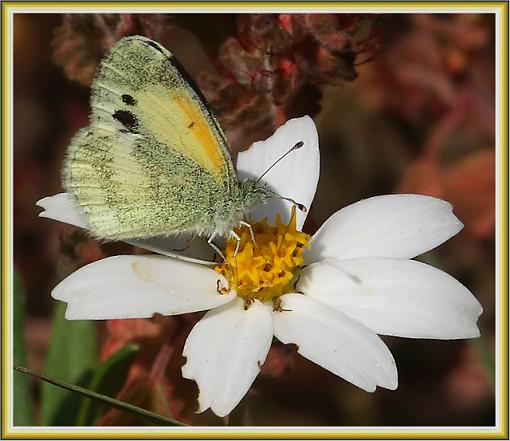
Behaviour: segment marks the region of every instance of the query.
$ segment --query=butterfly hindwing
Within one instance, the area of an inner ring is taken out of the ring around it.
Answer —
[[[127,134],[113,134],[107,131],[89,128],[80,131],[72,141],[65,170],[66,179],[77,184],[71,184],[75,196],[86,216],[92,230],[98,237],[124,239],[122,238],[143,237],[184,232],[201,233],[201,221],[215,215],[209,210],[223,197],[222,190],[210,175],[183,155],[158,155],[157,152],[165,148],[164,144],[156,146],[142,138],[135,139]],[[206,190],[195,193],[189,189],[198,187]]]
[[[169,52],[157,43],[142,37],[129,37],[120,41],[104,59],[92,87],[92,112],[90,126],[77,134],[69,147],[63,178],[66,189],[74,194],[86,217],[92,231],[100,237],[117,239],[185,232],[202,233],[223,208],[224,201],[235,200],[238,189],[237,178],[223,133],[202,97],[185,78],[182,70]]]

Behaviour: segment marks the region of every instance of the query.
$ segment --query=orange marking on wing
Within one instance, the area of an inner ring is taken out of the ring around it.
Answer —
[[[184,98],[179,97],[175,99],[176,104],[180,107],[189,120],[187,126],[202,147],[212,163],[214,168],[220,176],[224,164],[221,149],[213,132],[209,125],[202,115],[195,110],[192,103],[187,102]]]

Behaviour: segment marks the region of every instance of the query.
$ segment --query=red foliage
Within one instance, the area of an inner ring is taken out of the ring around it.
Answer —
[[[356,36],[361,26],[371,22],[372,18],[363,15],[303,14],[249,14],[237,16],[235,35],[227,38],[220,48],[215,63],[218,69],[217,73],[204,72],[198,78],[199,85],[218,115],[235,151],[247,146],[253,141],[267,137],[279,126],[289,119],[307,114],[312,116],[319,112],[323,86],[330,84],[338,84],[344,81],[353,81],[357,76],[355,65],[356,54],[365,50],[372,42],[368,38],[358,48]]]
[[[139,343],[140,351],[130,370],[126,384],[117,396],[117,399],[122,400],[165,416],[174,417],[183,420],[181,413],[184,406],[182,401],[175,396],[174,386],[167,375],[168,366],[174,354],[176,340],[181,330],[179,320],[172,317],[157,316],[151,319],[141,319],[111,320],[107,322],[108,337],[104,343],[101,352],[101,358],[104,360],[118,350],[130,343]],[[135,425],[146,424],[143,420],[129,415],[117,410],[111,410],[100,419],[100,425]]]

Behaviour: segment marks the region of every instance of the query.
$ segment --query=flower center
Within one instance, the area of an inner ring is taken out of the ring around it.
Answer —
[[[235,289],[238,296],[248,300],[257,299],[263,302],[273,300],[282,295],[294,291],[293,283],[295,274],[304,261],[303,256],[304,247],[310,247],[309,240],[311,236],[296,229],[296,211],[294,206],[289,224],[283,224],[278,214],[274,226],[269,225],[266,219],[260,222],[250,223],[255,241],[249,228],[244,225],[233,230],[240,237],[239,246],[236,237],[227,241],[224,253],[226,260],[215,267],[216,271],[226,277],[229,282],[231,289]]]

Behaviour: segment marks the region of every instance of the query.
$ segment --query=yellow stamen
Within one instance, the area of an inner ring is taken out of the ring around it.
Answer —
[[[224,252],[226,261],[216,266],[215,270],[226,277],[230,284],[230,288],[236,290],[237,295],[246,299],[257,299],[263,302],[273,300],[286,293],[295,291],[292,284],[296,272],[303,263],[303,247],[310,247],[309,242],[310,236],[296,229],[296,211],[294,206],[289,224],[282,223],[280,216],[276,217],[275,226],[270,226],[266,219],[251,224],[256,243],[254,245],[249,228],[241,226],[234,230],[240,238],[239,248],[236,256],[237,239],[228,239]]]

